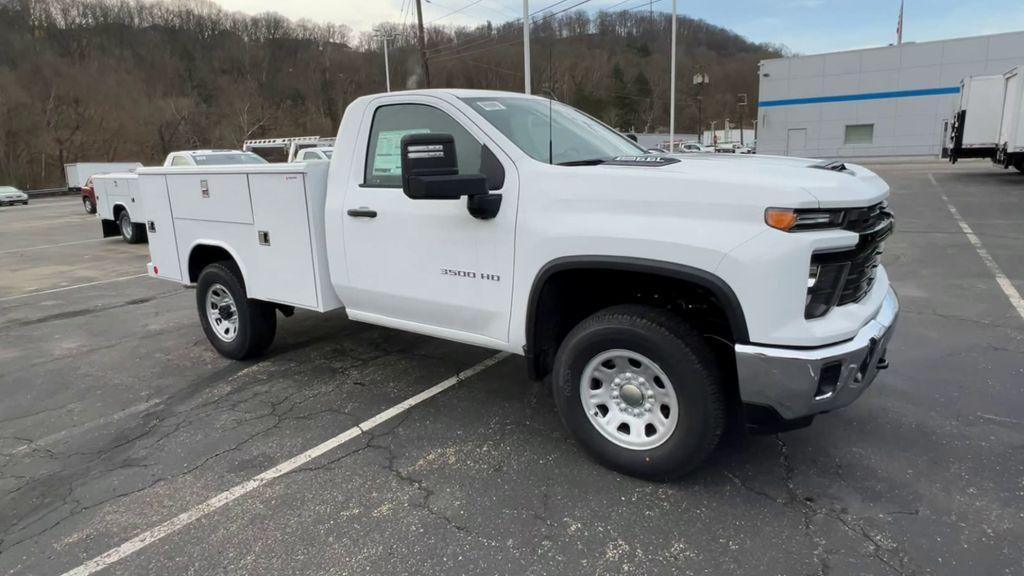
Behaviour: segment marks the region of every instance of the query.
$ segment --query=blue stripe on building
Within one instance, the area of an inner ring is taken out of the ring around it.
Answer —
[[[773,107],[795,105],[837,102],[859,101],[939,95],[958,94],[960,90],[959,86],[950,87],[910,90],[841,95],[761,101],[757,103],[759,107]]]

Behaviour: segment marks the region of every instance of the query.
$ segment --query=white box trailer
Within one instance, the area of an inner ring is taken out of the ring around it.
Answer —
[[[97,216],[100,220],[104,237],[121,236],[127,243],[139,243],[146,239],[145,227],[146,213],[142,197],[139,191],[138,174],[131,172],[113,172],[115,173],[98,174],[93,176],[93,188],[96,198]]]
[[[1024,64],[1013,68],[1003,75],[1003,95],[1001,119],[996,154],[993,160],[1005,168],[1012,166],[1024,173]]]
[[[91,176],[98,174],[116,172],[126,172],[143,166],[138,162],[86,162],[84,163],[69,163],[64,166],[67,185],[68,189],[74,191],[80,191],[86,184]]]
[[[960,84],[961,89],[959,102],[953,118],[950,147],[948,155],[950,163],[955,163],[962,158],[985,158],[994,159],[998,146],[1004,87],[1004,75],[985,75],[964,78]]]

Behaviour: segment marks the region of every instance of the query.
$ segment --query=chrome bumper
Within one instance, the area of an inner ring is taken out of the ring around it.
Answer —
[[[853,339],[842,343],[813,349],[796,349],[751,345],[735,345],[740,396],[743,402],[771,407],[784,419],[794,419],[840,408],[852,403],[870,386],[880,369],[885,367],[885,355],[899,312],[899,302],[895,292],[890,288],[877,315],[862,328]]]

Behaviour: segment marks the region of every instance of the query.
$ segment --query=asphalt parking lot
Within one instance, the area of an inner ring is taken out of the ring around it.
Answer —
[[[1007,285],[1024,294],[1024,175],[979,163],[914,162],[872,165],[891,184],[898,229],[884,257],[904,310],[889,355],[891,366],[860,401],[800,431],[729,442],[697,473],[674,483],[652,483],[621,476],[589,461],[564,433],[545,386],[527,380],[522,360],[508,357],[336,447],[197,516],[197,507],[494,355],[490,351],[347,321],[342,314],[301,313],[282,322],[268,358],[243,364],[223,359],[207,344],[194,313],[194,292],[143,276],[148,248],[99,237],[99,223],[73,199],[55,199],[0,210],[0,571],[12,574],[63,574],[101,556],[102,574],[823,574],[1022,574],[1024,566],[1024,319],[1006,294]],[[145,546],[122,546],[147,532],[156,536]],[[184,513],[188,521],[151,533]]]

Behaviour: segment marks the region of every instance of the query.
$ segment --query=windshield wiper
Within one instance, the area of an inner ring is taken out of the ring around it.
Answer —
[[[608,161],[607,159],[603,158],[594,158],[588,159],[561,162],[556,165],[563,166],[589,166],[602,164]]]

